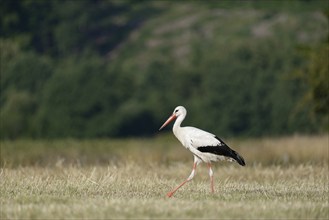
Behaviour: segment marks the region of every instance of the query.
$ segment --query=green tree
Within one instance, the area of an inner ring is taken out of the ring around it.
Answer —
[[[40,99],[44,88],[45,83],[52,75],[53,67],[50,58],[38,56],[32,52],[24,52],[19,49],[18,45],[11,41],[1,39],[0,44],[1,42],[1,63],[0,80],[1,91],[0,95],[1,127],[1,137],[7,137],[14,138],[22,136],[33,136],[35,124],[34,123],[34,118],[41,103]]]
[[[329,43],[323,43],[325,44],[318,45],[313,48],[307,49],[307,63],[305,67],[294,72],[294,75],[299,79],[306,85],[307,89],[304,95],[300,101],[296,111],[297,112],[306,107],[311,108],[311,114],[308,115],[309,118],[316,123],[320,124],[319,128],[329,130],[328,118],[329,110],[329,73],[328,69],[329,63],[328,59],[329,49]]]

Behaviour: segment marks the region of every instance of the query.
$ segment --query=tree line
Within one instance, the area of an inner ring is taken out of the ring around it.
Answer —
[[[305,1],[283,1],[279,5],[250,2],[240,5],[207,1],[176,2],[166,1],[64,1],[6,0],[1,2],[1,25],[0,29],[1,57],[1,92],[0,96],[1,138],[88,138],[154,135],[161,124],[177,105],[183,105],[189,110],[186,122],[222,135],[252,136],[281,135],[296,133],[314,133],[328,130],[328,8],[323,1],[315,1],[309,4]]]

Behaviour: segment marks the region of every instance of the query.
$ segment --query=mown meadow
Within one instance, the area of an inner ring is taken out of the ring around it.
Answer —
[[[329,151],[328,44],[329,4],[325,0],[203,1],[178,1],[86,0],[74,1],[0,0],[0,58],[1,62],[0,81],[0,219],[222,219],[231,218],[246,219],[329,219]],[[246,159],[246,166],[225,162],[214,164],[215,193],[211,194],[207,166],[201,164],[194,179],[176,192],[172,199],[165,195],[189,176],[194,158],[169,132],[155,133],[177,105],[184,105],[188,111],[188,123],[216,134]]]
[[[62,140],[31,140],[1,141],[1,168],[0,179],[1,219],[77,219],[158,218],[192,218],[215,219],[221,218],[308,219],[327,219],[329,215],[328,135],[308,136],[295,136],[275,138],[241,139],[226,139],[226,143],[243,155],[247,163],[245,168],[234,163],[224,162],[214,164],[215,194],[210,193],[209,179],[206,166],[202,164],[198,167],[196,177],[176,193],[173,198],[167,198],[166,193],[176,186],[188,176],[192,168],[193,158],[188,151],[183,148],[171,134],[142,139]]]

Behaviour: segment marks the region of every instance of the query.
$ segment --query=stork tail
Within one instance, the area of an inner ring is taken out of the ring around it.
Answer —
[[[236,151],[232,150],[232,158],[238,162],[241,166],[245,166],[245,162],[243,157],[239,155]]]

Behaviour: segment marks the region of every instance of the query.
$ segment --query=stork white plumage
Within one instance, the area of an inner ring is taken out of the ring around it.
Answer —
[[[234,161],[238,163],[242,166],[245,166],[245,162],[242,156],[241,156],[235,151],[230,148],[219,138],[215,135],[197,128],[193,127],[181,127],[181,122],[185,119],[187,112],[183,106],[179,106],[175,108],[173,113],[167,120],[160,128],[159,131],[172,121],[176,119],[173,128],[173,133],[183,146],[192,152],[194,156],[194,162],[192,171],[189,177],[177,187],[168,193],[167,196],[170,197],[181,187],[186,183],[193,179],[195,174],[197,165],[202,162],[207,163],[209,170],[210,181],[211,187],[211,192],[214,193],[213,172],[211,166],[211,162],[219,161],[223,160]]]

